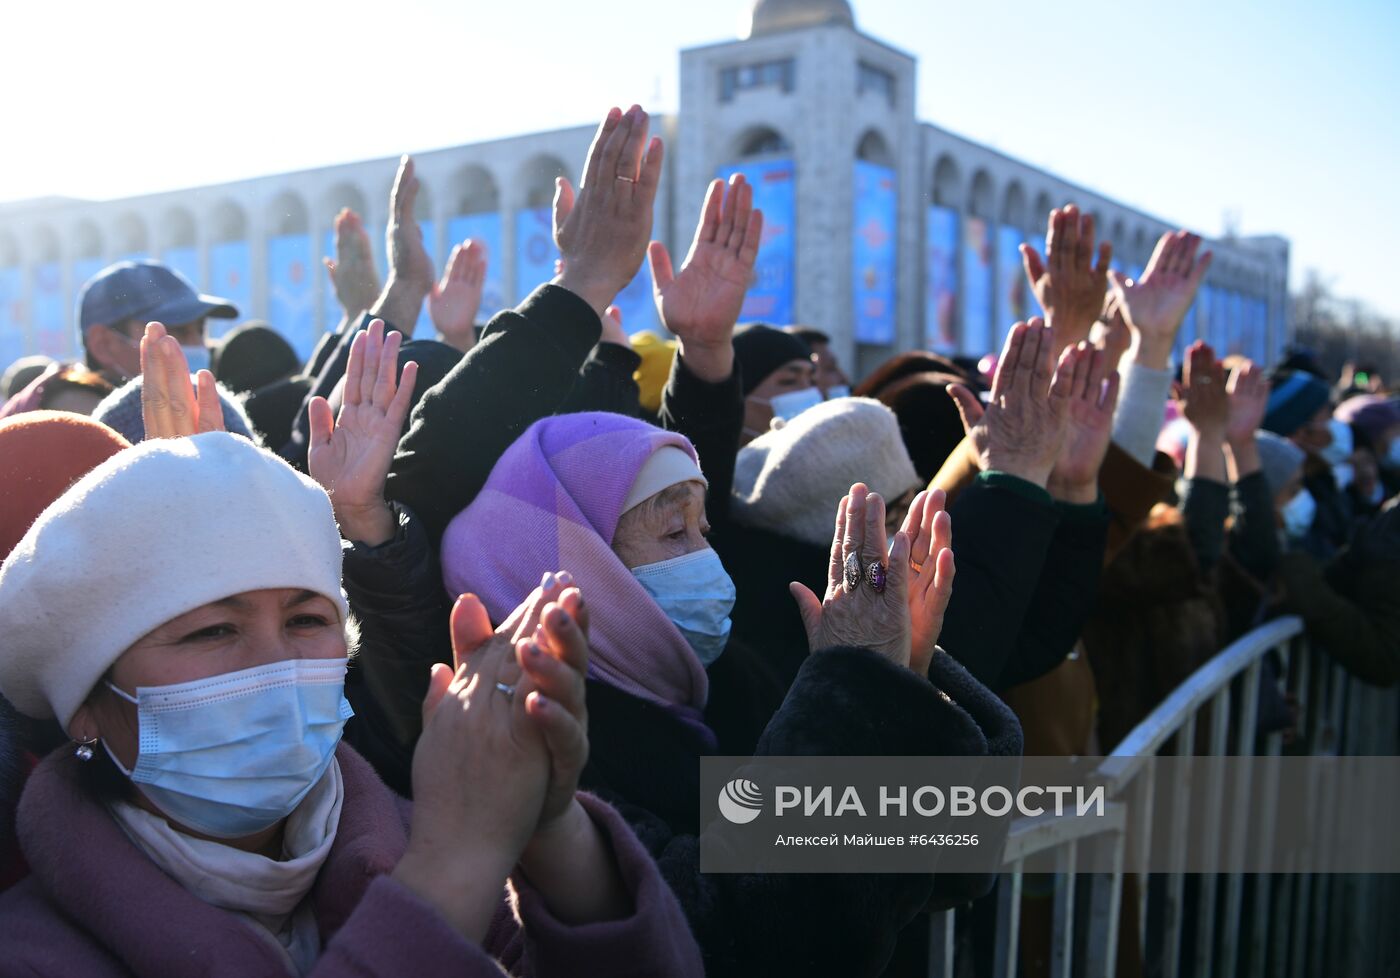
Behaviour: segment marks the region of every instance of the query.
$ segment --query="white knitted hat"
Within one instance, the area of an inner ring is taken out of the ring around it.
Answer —
[[[739,523],[768,530],[821,547],[830,547],[839,502],[853,483],[862,482],[890,503],[920,481],[905,447],[895,414],[874,399],[843,397],[814,406],[784,424],[761,435],[739,451],[736,463],[732,504],[734,518]]]
[[[204,604],[250,590],[303,587],[336,601],[343,621],[348,611],[340,584],[341,548],[330,502],[323,489],[272,454],[235,435],[216,431],[187,438],[151,440],[117,454],[80,479],[44,511],[0,567],[0,692],[21,712],[37,717],[55,716],[64,727],[117,657],[152,629]]]

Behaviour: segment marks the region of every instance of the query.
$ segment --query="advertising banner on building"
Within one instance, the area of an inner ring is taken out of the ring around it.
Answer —
[[[795,166],[790,159],[749,163],[721,168],[716,175],[726,180],[736,172],[742,172],[753,188],[753,206],[762,210],[764,218],[762,241],[755,270],[755,284],[749,289],[741,314],[741,321],[761,321],[780,326],[790,324],[794,317],[795,244]]]
[[[854,338],[858,343],[891,344],[896,341],[897,238],[898,207],[896,176],[893,169],[858,159],[854,166],[854,230],[852,254],[852,281]]]
[[[267,283],[268,287],[267,320],[271,326],[288,340],[304,360],[309,358],[319,334],[314,307],[314,287],[311,277],[313,262],[311,238],[307,233],[271,237],[267,242]]]
[[[204,286],[198,249],[194,247],[169,248],[161,254],[160,260],[186,278],[194,286],[197,291],[207,291]]]
[[[960,350],[967,355],[978,356],[993,351],[992,310],[992,277],[993,243],[991,239],[991,228],[985,220],[974,217],[966,217],[963,226],[963,278],[964,290],[962,298],[963,323]]]
[[[27,318],[23,296],[23,273],[20,267],[0,267],[0,361],[6,366],[27,353],[25,327]]]
[[[252,276],[250,248],[246,241],[229,241],[212,244],[210,248],[210,276],[208,287],[210,293],[227,299],[235,305],[243,318],[257,315],[252,308]],[[219,338],[236,324],[239,320],[211,319],[207,325],[207,335],[212,339]],[[272,327],[282,329],[275,322]]]
[[[944,354],[957,352],[958,344],[956,312],[958,287],[957,266],[959,219],[954,209],[937,205],[928,207],[926,218],[925,245],[925,299],[924,342],[927,349]]]
[[[996,245],[997,257],[997,277],[995,317],[991,349],[1000,350],[1013,325],[1033,314],[1034,305],[1024,271],[1023,262],[1019,249],[1025,238],[1019,228],[1006,225],[997,227]]]
[[[58,261],[36,265],[32,271],[32,292],[29,306],[34,352],[57,358],[69,357],[74,353],[74,336],[66,329],[67,309],[62,279],[63,267]]]

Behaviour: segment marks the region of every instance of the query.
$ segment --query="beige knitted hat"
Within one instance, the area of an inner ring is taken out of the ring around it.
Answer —
[[[340,584],[341,546],[330,502],[322,487],[245,438],[216,431],[187,438],[151,440],[117,454],[81,478],[41,514],[0,567],[0,691],[19,711],[35,717],[55,716],[64,727],[113,662],[136,641],[160,625],[209,602],[251,590],[302,587],[335,600],[344,621],[348,610]]]
[[[740,450],[736,463],[732,504],[734,519],[742,524],[768,530],[825,548],[830,545],[840,500],[854,482],[863,482],[890,503],[919,482],[893,412],[875,399],[840,397],[812,407],[785,424],[762,435]]]

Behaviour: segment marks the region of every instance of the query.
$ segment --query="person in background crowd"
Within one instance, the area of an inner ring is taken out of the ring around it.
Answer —
[[[1384,499],[1400,491],[1400,398],[1369,394],[1350,398],[1337,408],[1335,419],[1349,425],[1355,436],[1356,447],[1370,458],[1364,474],[1359,463],[1357,469],[1357,498],[1373,513]]]
[[[263,321],[249,321],[237,326],[222,338],[213,348],[211,369],[216,380],[234,395],[243,395],[291,377],[301,369],[301,362],[291,344],[279,333]]]
[[[36,354],[19,358],[11,363],[0,377],[0,404],[14,397],[47,369],[54,361],[50,357]]]
[[[28,385],[0,408],[0,419],[36,410],[53,410],[82,415],[91,415],[113,388],[106,378],[81,364],[56,362],[51,364]]]
[[[852,389],[851,381],[842,368],[838,358],[832,349],[829,335],[812,327],[802,326],[787,326],[786,331],[799,338],[809,347],[815,370],[813,381],[826,399],[850,396]]]
[[[199,293],[180,273],[157,260],[120,261],[103,269],[82,285],[79,294],[79,338],[89,367],[100,372],[116,386],[140,374],[139,342],[148,322],[157,321],[167,325],[167,330],[185,349],[186,359],[194,370],[208,368],[211,358],[206,341],[207,318],[237,318],[238,310],[226,299]]]
[[[935,355],[916,351],[897,355],[878,367],[855,389],[856,396],[876,399],[895,412],[903,441],[922,483],[927,485],[961,441],[965,434],[957,405],[946,395],[950,385],[961,384],[980,394],[980,384],[950,361]]]
[[[752,324],[735,331],[733,342],[734,357],[738,362],[744,400],[744,419],[741,443],[745,444],[769,430],[774,419],[789,420],[822,401],[822,393],[814,384],[815,368],[808,345],[795,335],[764,324]]]
[[[1352,508],[1325,454],[1333,442],[1331,390],[1325,381],[1309,369],[1300,366],[1296,368],[1282,368],[1272,373],[1268,408],[1262,428],[1288,439],[1306,453],[1303,481],[1313,505],[1313,521],[1301,539],[1320,561],[1327,559],[1344,543],[1350,534],[1353,518]],[[1304,362],[1296,354],[1293,363]]]

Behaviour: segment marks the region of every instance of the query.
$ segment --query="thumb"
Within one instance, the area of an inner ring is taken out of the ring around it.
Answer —
[[[973,428],[980,422],[985,410],[978,398],[965,385],[953,384],[946,388],[948,393],[954,400],[960,415],[966,434],[970,434]]]
[[[816,649],[822,616],[822,604],[810,588],[798,582],[790,582],[789,590],[797,604],[799,613],[807,635],[810,650]]]
[[[557,242],[561,230],[571,214],[575,200],[575,195],[571,184],[567,178],[559,177],[556,182],[556,191],[553,201],[553,230]]]
[[[654,293],[661,294],[669,288],[674,279],[673,265],[666,246],[658,241],[652,241],[648,248],[648,254],[649,264],[653,281]]]
[[[1023,243],[1020,247],[1023,260],[1023,267],[1029,283],[1033,288],[1044,273],[1044,266],[1038,253],[1028,244]]]
[[[467,657],[492,637],[493,631],[488,614],[482,602],[476,595],[468,593],[460,596],[453,607],[450,618],[450,628],[455,668],[459,670]]]
[[[1113,293],[1121,299],[1124,295],[1127,282],[1127,278],[1122,272],[1112,268],[1108,272],[1108,279]]]
[[[449,690],[454,674],[450,668],[442,663],[435,663],[431,666],[428,687],[422,706],[422,724],[425,728],[430,718]]]

